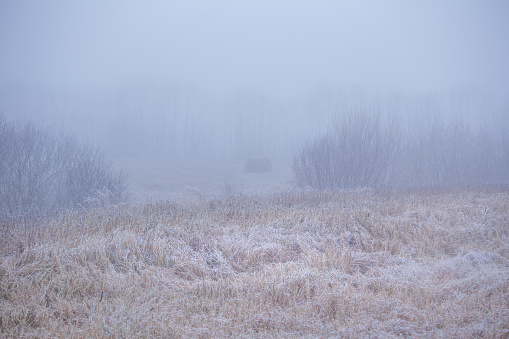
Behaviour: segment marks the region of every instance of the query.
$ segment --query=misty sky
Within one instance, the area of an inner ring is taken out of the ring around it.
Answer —
[[[239,90],[257,90],[281,96],[299,93],[320,85],[345,86],[361,86],[369,89],[438,90],[456,87],[509,88],[509,1],[288,1],[224,1],[4,1],[0,5],[0,85],[19,85],[79,88],[115,86],[134,81],[177,81],[192,84],[212,92],[229,93]]]

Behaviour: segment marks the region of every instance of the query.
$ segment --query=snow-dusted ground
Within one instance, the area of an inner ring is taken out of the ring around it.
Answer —
[[[221,161],[175,160],[160,158],[120,158],[115,162],[116,168],[122,168],[128,175],[129,189],[135,201],[142,202],[172,199],[179,199],[191,195],[189,188],[194,187],[201,191],[204,196],[220,196],[226,194],[225,180],[230,183],[234,193],[252,193],[276,191],[291,186],[292,174],[290,162],[272,160],[272,171],[265,173],[245,173],[243,161]]]

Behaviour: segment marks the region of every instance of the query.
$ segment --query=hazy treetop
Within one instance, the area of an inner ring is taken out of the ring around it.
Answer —
[[[257,90],[283,96],[299,93],[320,84],[339,86],[361,86],[374,89],[437,90],[466,86],[507,90],[509,86],[509,2],[501,0],[485,1],[456,0],[450,1],[336,1],[255,0],[177,1],[3,1],[0,5],[0,86],[22,85],[83,88],[119,85],[127,81],[185,81],[221,93],[229,93],[238,89]]]

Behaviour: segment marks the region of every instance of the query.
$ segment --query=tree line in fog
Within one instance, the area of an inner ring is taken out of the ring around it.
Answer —
[[[128,86],[108,91],[87,91],[0,90],[0,111],[5,112],[7,117],[18,117],[38,119],[44,124],[88,140],[110,154],[123,157],[212,158],[244,160],[255,157],[267,157],[291,161],[292,155],[302,147],[304,141],[324,134],[329,131],[333,122],[353,112],[372,111],[395,117],[401,129],[408,133],[414,133],[417,126],[434,121],[441,123],[460,120],[469,127],[483,125],[496,129],[508,123],[508,105],[495,105],[487,93],[460,91],[448,93],[429,93],[410,95],[395,92],[377,95],[360,90],[341,91],[328,88],[320,88],[290,100],[279,100],[259,92],[240,92],[223,98],[213,97],[196,88],[173,84],[146,84]]]
[[[507,107],[497,108],[480,96],[457,95],[448,97],[430,96],[413,101],[400,97],[384,97],[371,100],[364,95],[344,96],[318,91],[299,102],[285,105],[261,94],[239,94],[222,102],[210,99],[203,93],[196,90],[154,87],[122,90],[115,94],[95,94],[90,97],[48,94],[30,96],[1,92],[0,103],[10,116],[17,115],[23,118],[32,118],[35,122],[15,121],[0,112],[0,210],[5,213],[18,214],[28,211],[48,211],[96,206],[106,203],[125,201],[127,189],[125,175],[113,168],[112,161],[106,154],[125,156],[161,156],[175,159],[188,158],[245,159],[259,157],[292,162],[296,186],[336,190],[369,186],[393,188],[420,187],[440,187],[509,184],[509,139]]]

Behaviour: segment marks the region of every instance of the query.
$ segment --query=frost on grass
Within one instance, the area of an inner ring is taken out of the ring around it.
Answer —
[[[0,241],[0,337],[70,337],[286,337],[305,336],[370,337],[507,337],[509,333],[509,226],[509,193],[493,191],[429,191],[394,193],[371,191],[331,192],[299,191],[260,196],[231,196],[181,204],[162,202],[140,206],[111,206],[87,211],[67,212],[44,222],[17,221],[4,224]]]

